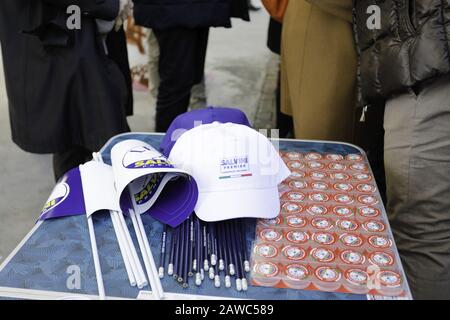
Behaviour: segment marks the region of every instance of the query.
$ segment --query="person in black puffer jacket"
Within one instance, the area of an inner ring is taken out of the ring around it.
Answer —
[[[159,44],[160,55],[158,68],[160,79],[156,109],[156,131],[165,132],[176,117],[180,114],[186,112],[189,105],[192,86],[202,81],[204,74],[204,68],[210,27],[231,27],[231,17],[236,17],[249,21],[248,5],[246,0],[134,0],[134,17],[138,25],[152,29]]]
[[[359,106],[366,110],[373,105],[384,105],[385,159],[388,204],[387,209],[394,235],[414,298],[421,299],[450,299],[450,39],[450,0],[354,0],[354,28],[359,57],[358,86]],[[379,12],[380,24],[376,23]]]

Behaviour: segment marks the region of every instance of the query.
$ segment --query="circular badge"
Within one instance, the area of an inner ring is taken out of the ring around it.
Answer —
[[[292,245],[288,245],[283,247],[282,252],[283,255],[286,259],[291,260],[297,261],[302,260],[306,257],[306,251],[302,248],[298,246]]]
[[[314,161],[309,161],[311,162],[307,162],[309,163],[307,164],[310,169],[316,170],[325,168],[325,165],[322,163]]]
[[[263,224],[270,226],[276,226],[282,224],[282,218],[280,216],[276,216],[278,217],[270,219],[265,219],[261,220]]]
[[[310,153],[309,153],[305,155],[305,158],[309,160],[320,160],[324,157],[322,155],[318,153],[312,153],[314,152]]]
[[[306,173],[302,171],[296,170],[292,170],[291,173],[290,178],[293,179],[301,179],[306,177]]]
[[[392,242],[389,238],[382,236],[377,235],[373,235],[368,238],[368,242],[371,246],[375,248],[379,248],[383,249],[388,248],[392,246]]]
[[[327,174],[325,172],[319,171],[312,171],[310,174],[311,179],[316,180],[323,180],[327,178]]]
[[[323,193],[315,192],[317,193],[312,193],[309,195],[309,199],[314,202],[318,202],[321,203],[329,201],[329,196],[327,194]]]
[[[266,258],[272,258],[278,255],[278,251],[276,247],[270,244],[259,244],[254,247],[254,252],[261,257]]]
[[[353,196],[346,194],[337,194],[334,196],[334,200],[339,203],[344,204],[349,204],[354,202],[354,200]]]
[[[306,226],[308,222],[308,221],[306,218],[294,215],[293,216],[289,216],[286,218],[286,222],[290,227],[297,228],[301,228]]]
[[[343,171],[347,169],[347,166],[343,164],[339,163],[330,163],[328,166],[329,169],[335,171]]]
[[[318,217],[313,219],[312,218],[311,225],[315,228],[321,230],[328,230],[332,228],[333,227],[333,223],[330,219],[326,218]]]
[[[300,153],[296,152],[287,152],[284,156],[290,160],[299,160],[303,157],[302,156]]]
[[[282,234],[276,230],[274,229],[264,229],[260,231],[260,236],[263,240],[267,241],[271,241],[276,242],[281,240],[282,238]]]
[[[352,269],[346,270],[344,276],[347,281],[355,285],[362,286],[366,285],[368,280],[368,274],[364,270],[356,268]]]
[[[287,197],[289,200],[296,201],[303,201],[305,197],[305,194],[301,192],[296,191],[292,191],[287,193]]]
[[[353,215],[354,214],[352,209],[350,207],[346,206],[337,206],[333,208],[333,210],[334,214],[340,217],[349,217]]]
[[[359,162],[364,160],[363,156],[358,154],[350,154],[346,156],[346,159],[349,161],[354,161]]]
[[[308,233],[301,231],[290,231],[286,234],[286,238],[289,242],[296,243],[304,243],[308,241],[309,240],[309,236]]]
[[[350,250],[345,250],[341,252],[340,257],[343,262],[350,265],[363,265],[366,259],[364,255],[362,253],[349,249]]]
[[[319,262],[326,263],[331,262],[335,260],[335,254],[330,250],[326,248],[322,248],[318,247],[320,248],[313,248],[310,252],[310,256],[314,259]]]
[[[394,258],[391,254],[385,253],[387,252],[375,251],[377,252],[372,252],[369,257],[369,261],[373,264],[377,265],[381,267],[389,267],[393,265],[394,263]]]
[[[315,182],[311,183],[311,185],[312,189],[320,191],[324,191],[329,189],[329,185],[327,183],[323,182]]]
[[[291,169],[295,169],[293,170],[300,169],[304,168],[304,164],[302,162],[298,161],[289,161],[287,164],[287,166]]]
[[[335,161],[340,161],[344,160],[344,157],[342,155],[338,154],[327,154],[326,157],[328,160]]]
[[[364,206],[366,207],[360,207],[356,210],[358,210],[359,215],[364,216],[362,217],[372,218],[376,217],[380,215],[380,211],[377,209],[373,207],[369,206]]]
[[[372,193],[376,192],[377,189],[375,185],[371,184],[363,183],[357,185],[357,190],[362,193]]]
[[[360,195],[362,196],[358,196],[358,202],[359,202],[366,205],[374,205],[378,203],[378,199],[374,196],[368,195]]]
[[[335,243],[336,240],[334,235],[328,232],[317,232],[312,235],[312,240],[321,245],[330,245],[334,243]]]
[[[292,280],[296,281],[300,281],[305,279],[309,277],[310,273],[307,267],[299,264],[291,264],[287,266],[286,265],[285,272],[287,277]]]
[[[307,212],[311,214],[312,215],[323,215],[327,214],[328,210],[325,206],[317,205],[312,205],[307,208]]]
[[[351,233],[345,233],[340,236],[340,241],[345,245],[349,247],[359,247],[363,245],[363,240],[361,236],[357,234]]]
[[[306,189],[308,186],[307,182],[299,180],[294,180],[289,182],[289,187],[293,188],[291,189],[296,189],[300,190],[301,189]]]
[[[337,282],[339,281],[341,277],[341,273],[338,269],[324,266],[320,267],[319,267],[315,270],[315,274],[318,279],[325,282]]]
[[[368,168],[366,164],[362,163],[355,163],[350,166],[350,169],[357,171],[364,171],[362,172],[368,171]]]
[[[397,273],[392,271],[382,271],[377,274],[377,278],[382,286],[392,288],[399,287],[401,284],[401,278],[400,274]]]
[[[299,213],[304,209],[299,204],[291,202],[287,202],[282,205],[282,212],[286,213],[297,214],[295,213]]]
[[[353,178],[356,180],[363,182],[371,181],[372,180],[372,176],[370,174],[366,173],[357,173],[353,175]]]
[[[359,228],[359,224],[354,220],[344,219],[340,219],[336,222],[336,226],[342,230],[347,231],[355,231]]]
[[[348,174],[341,172],[337,172],[335,173],[331,173],[330,176],[331,179],[339,181],[346,181],[350,179],[350,176]]]
[[[382,222],[375,220],[369,220],[365,222],[364,222],[362,226],[368,232],[383,232],[386,228],[386,227]]]
[[[353,185],[349,183],[345,183],[341,182],[342,183],[337,183],[333,185],[334,190],[342,192],[349,192],[353,190]]]
[[[271,278],[277,276],[279,273],[279,269],[277,265],[271,262],[259,262],[261,263],[256,263],[254,266],[254,273],[260,276],[266,277],[267,278]]]

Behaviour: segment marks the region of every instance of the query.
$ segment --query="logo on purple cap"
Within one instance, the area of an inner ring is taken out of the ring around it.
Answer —
[[[143,189],[137,193],[133,194],[136,204],[141,205],[147,203],[153,196],[157,190],[161,182],[163,175],[161,174],[153,174],[152,176],[146,177]]]
[[[68,196],[70,191],[70,186],[66,183],[65,182],[57,184],[50,197],[43,207],[41,215],[42,215],[53,209],[62,203]]]

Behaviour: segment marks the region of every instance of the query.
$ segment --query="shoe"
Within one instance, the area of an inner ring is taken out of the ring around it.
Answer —
[[[250,11],[258,11],[262,8],[261,7],[254,5],[252,1],[250,0],[248,2],[248,7]]]

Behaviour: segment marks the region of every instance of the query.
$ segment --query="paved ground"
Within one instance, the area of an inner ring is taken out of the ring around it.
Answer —
[[[215,29],[211,32],[206,71],[206,89],[209,105],[233,106],[243,109],[258,128],[273,128],[273,95],[276,77],[277,60],[265,47],[268,17],[265,12],[261,11],[253,14],[251,24],[235,20],[233,29]],[[50,155],[35,155],[23,152],[11,142],[7,104],[1,60],[0,62],[0,211],[0,262],[17,244],[33,225],[54,184],[52,177],[51,160]],[[130,125],[134,131],[153,131],[154,102],[147,93],[135,93],[135,116],[130,118]]]

